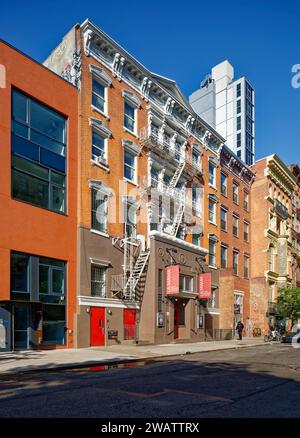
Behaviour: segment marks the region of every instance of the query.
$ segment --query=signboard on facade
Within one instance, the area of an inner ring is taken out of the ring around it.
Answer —
[[[198,314],[197,328],[204,328],[204,315],[202,314]]]
[[[206,273],[202,274],[199,274],[198,279],[198,298],[201,299],[210,299],[211,295],[211,273]]]
[[[157,315],[157,327],[165,327],[165,313],[163,312],[158,312]]]
[[[173,265],[166,267],[166,295],[178,295],[179,293],[179,265]]]

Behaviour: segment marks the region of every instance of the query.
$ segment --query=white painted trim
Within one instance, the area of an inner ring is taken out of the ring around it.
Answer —
[[[104,267],[108,267],[111,266],[111,262],[108,260],[103,260],[92,258],[90,256],[90,260],[91,264],[100,266]]]
[[[139,146],[134,143],[133,141],[126,139],[122,139],[122,146],[123,148],[128,150],[132,153],[138,156],[138,154],[139,156],[141,151]]]
[[[111,86],[112,82],[112,78],[108,75],[99,67],[95,65],[91,64],[89,66],[89,70],[91,74],[97,78],[104,87],[106,87]]]
[[[105,233],[106,232],[101,232],[97,230],[91,228],[90,231],[93,233],[103,237],[108,238],[110,237],[109,234]]]
[[[98,119],[91,117],[89,119],[89,125],[99,133],[105,138],[110,138],[112,134],[112,131],[108,128],[104,122]]]
[[[109,114],[107,114],[96,107],[92,104],[91,105],[91,109],[92,111],[96,111],[97,112],[103,116],[109,121],[110,119],[111,118],[107,115]]]
[[[214,315],[220,315],[220,310],[217,308],[207,308],[207,313]]]
[[[101,307],[121,308],[125,308],[140,309],[140,307],[138,303],[134,303],[130,302],[127,303],[122,300],[115,299],[111,298],[96,297],[88,296],[83,296],[79,295],[78,298],[78,303],[80,306]]]
[[[136,109],[140,107],[141,106],[141,102],[140,101],[136,96],[135,94],[127,90],[123,89],[122,91],[122,95],[124,98],[128,103],[130,105],[134,108]]]
[[[83,34],[88,33],[101,35],[104,39],[108,40],[115,46],[117,50],[123,52],[126,59],[132,59],[138,66],[142,68],[144,76],[151,77],[151,81],[154,82],[157,87],[162,90],[166,93],[166,89],[161,87],[159,83],[155,78],[153,73],[148,70],[138,61],[134,58],[124,49],[98,27],[91,22],[87,18],[81,25],[81,30]],[[215,130],[211,130],[215,141],[217,151],[212,148],[206,143],[205,148],[209,150],[217,156],[218,156],[221,150],[224,139],[215,131]],[[111,63],[107,61],[104,57],[99,54],[97,54],[89,48],[88,53],[86,56],[90,56],[112,71],[112,67]],[[207,130],[210,126],[202,120],[196,113],[192,112],[198,123],[201,127],[201,130]],[[128,85],[140,94],[140,85],[138,88],[132,81],[128,81],[126,77],[122,76],[122,81]],[[190,108],[178,101],[176,97],[172,95],[172,96],[179,105],[186,110],[189,115],[190,113]],[[162,112],[162,108],[159,107],[153,99],[149,95],[148,99]],[[204,141],[193,133],[194,136],[202,143]],[[167,92],[170,97],[171,93]],[[184,122],[180,124],[184,126]],[[216,144],[217,142],[221,143],[218,145]],[[86,40],[85,45],[86,47]]]
[[[182,240],[176,237],[154,230],[151,230],[148,237],[163,241],[167,243],[172,242],[177,245],[183,248],[184,249],[191,249],[204,256],[208,253],[208,250],[204,248]]]

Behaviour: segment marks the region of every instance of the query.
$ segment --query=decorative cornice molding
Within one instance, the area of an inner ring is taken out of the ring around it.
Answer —
[[[133,106],[136,108],[138,108],[141,106],[141,102],[140,101],[136,96],[135,94],[127,90],[123,89],[122,91],[122,95],[124,98],[126,100]]]
[[[107,138],[111,137],[112,133],[112,132],[106,125],[103,121],[90,117],[89,120],[89,125],[94,129],[100,133],[100,134],[106,138]]]
[[[112,82],[112,80],[109,75],[106,74],[102,69],[95,65],[91,64],[89,66],[90,73],[94,75],[106,86],[111,86]]]
[[[122,75],[125,62],[125,58],[120,55],[120,53],[116,53],[112,64],[112,73],[115,78],[116,76],[118,80],[121,81],[122,79]]]
[[[136,155],[139,155],[141,151],[140,147],[133,142],[133,141],[126,139],[122,139],[122,146],[126,149],[128,149]]]
[[[92,56],[111,70],[117,78],[127,83],[141,94],[142,98],[148,99],[157,104],[164,107],[166,100],[170,97],[175,101],[173,113],[182,120],[183,125],[190,116],[194,119],[193,123],[195,130],[195,135],[201,140],[199,133],[208,130],[211,134],[211,144],[207,146],[217,153],[219,152],[224,140],[219,134],[195,113],[183,96],[179,96],[181,92],[179,88],[175,82],[168,79],[162,78],[152,73],[111,38],[98,27],[87,19],[81,26],[84,37],[85,52],[88,56]],[[165,86],[164,81],[174,87],[174,93]],[[97,42],[96,47],[92,47],[93,42]],[[148,83],[145,78],[149,78]]]
[[[92,179],[91,179],[87,182],[89,182],[89,188],[92,188],[97,190],[108,196],[113,196],[113,190],[102,182],[103,181]]]

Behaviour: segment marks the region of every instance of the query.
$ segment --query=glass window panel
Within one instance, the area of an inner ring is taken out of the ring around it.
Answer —
[[[60,260],[48,258],[43,257],[39,257],[39,260],[40,264],[49,265],[54,266],[63,267],[65,266],[65,262]]]
[[[64,212],[65,210],[65,189],[56,186],[52,186],[52,204],[51,206],[54,211],[60,212]]]
[[[99,266],[95,266],[94,264],[91,268],[91,295],[94,296],[99,296],[104,297],[105,295],[105,286],[106,272],[106,268]]]
[[[39,161],[39,147],[31,142],[25,139],[12,134],[11,139],[11,146],[12,152],[26,157],[31,159],[35,161]]]
[[[65,158],[58,155],[50,151],[41,149],[40,159],[41,163],[53,168],[62,172],[65,172]]]
[[[99,83],[96,79],[93,79],[92,86],[93,92],[94,92],[103,98],[104,98],[104,96],[105,90],[103,85]]]
[[[105,158],[105,139],[100,135],[94,132],[92,134],[92,156],[93,158],[100,157],[103,161]]]
[[[11,290],[21,292],[28,292],[29,290],[28,284],[29,280],[29,257],[26,255],[13,253],[11,257]]]
[[[16,134],[25,138],[26,139],[28,139],[28,127],[22,124],[15,121],[12,121],[12,132]]]
[[[125,151],[125,155],[124,162],[125,160],[124,167],[124,176],[128,179],[132,181],[134,181],[135,177],[135,156],[127,151]]]
[[[128,165],[133,167],[134,165],[135,157],[134,155],[129,153],[130,152],[125,151],[125,163],[128,164]]]
[[[185,285],[184,276],[182,275],[180,275],[179,280],[179,286],[181,291],[184,291]]]
[[[222,268],[226,268],[227,266],[227,248],[222,246],[221,247],[221,266]]]
[[[102,232],[106,232],[107,230],[107,196],[103,196],[101,193],[94,189],[92,191],[92,229]]]
[[[39,293],[44,294],[50,293],[49,292],[49,267],[47,266],[40,265],[39,268]]]
[[[64,186],[65,184],[65,175],[63,175],[59,173],[52,171],[51,172],[51,182],[52,182],[59,185]]]
[[[19,199],[48,209],[48,183],[34,177],[29,176],[22,173],[18,171],[13,169],[12,172],[12,194],[14,198]]]
[[[135,109],[132,107],[126,102],[125,103],[125,109],[124,122],[124,126],[131,131],[134,132],[135,116]]]
[[[65,332],[66,328],[65,315],[65,305],[47,305],[47,304],[43,306],[43,328],[42,343],[48,345],[64,345],[65,341]]]
[[[53,111],[38,103],[32,100],[31,100],[30,104],[31,108],[30,117],[30,123],[33,128],[62,143],[65,141],[65,118],[59,115]]]
[[[64,294],[64,270],[62,270],[52,269],[52,292],[56,294],[60,294],[60,295]]]
[[[133,119],[134,119],[135,111],[135,109],[126,102],[125,103],[125,114]]]
[[[49,176],[49,172],[48,169],[38,165],[32,162],[17,156],[13,156],[12,159],[12,164],[14,168],[27,172],[34,176],[44,179],[48,181]]]
[[[15,90],[13,90],[13,98],[12,107],[13,118],[16,119],[20,120],[26,123],[27,119],[27,100],[26,96],[22,94]]]
[[[133,169],[129,167],[125,166],[124,173],[125,178],[130,179],[128,180],[134,181],[134,169]]]
[[[215,166],[211,163],[209,163],[209,183],[212,185],[216,184],[215,183]]]
[[[32,141],[59,155],[64,156],[65,156],[65,147],[63,144],[56,141],[38,132],[31,129],[31,133],[30,136]]]

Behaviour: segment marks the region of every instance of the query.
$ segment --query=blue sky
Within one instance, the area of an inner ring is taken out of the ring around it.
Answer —
[[[33,1],[27,2],[22,1],[6,2],[1,6],[0,23],[0,37],[39,61],[43,61],[73,24],[83,22],[85,18],[89,18],[129,51],[152,71],[176,80],[184,93],[188,95],[197,88],[204,75],[209,72],[212,66],[227,58],[235,67],[236,76],[245,75],[253,82],[256,92],[256,159],[275,152],[286,162],[300,162],[300,90],[291,87],[292,66],[300,63],[300,40],[299,36],[300,3],[295,0],[233,0],[221,1],[195,0],[107,1],[88,2],[74,0],[56,1]]]

